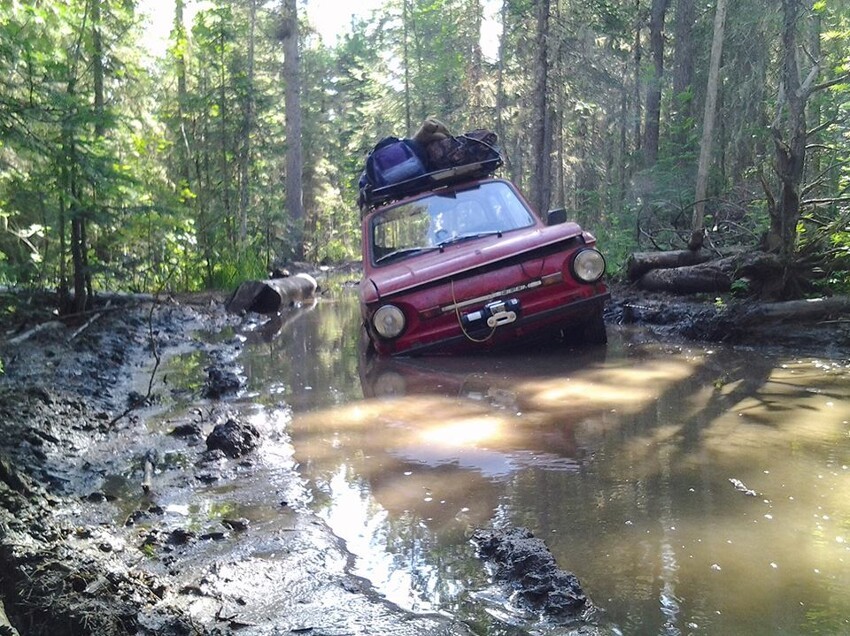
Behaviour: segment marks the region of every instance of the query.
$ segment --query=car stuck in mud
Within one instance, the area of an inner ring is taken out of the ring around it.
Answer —
[[[360,286],[361,309],[366,331],[376,352],[382,355],[440,354],[501,349],[550,338],[595,346],[607,342],[602,306],[610,296],[604,279],[605,261],[593,235],[568,220],[563,209],[550,212],[545,221],[536,214],[513,183],[490,176],[488,166],[479,165],[418,176],[413,185],[383,188],[383,197],[374,197],[363,220],[363,276]]]

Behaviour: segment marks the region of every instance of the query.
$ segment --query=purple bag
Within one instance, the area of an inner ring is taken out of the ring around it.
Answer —
[[[367,158],[365,175],[367,180],[373,187],[378,188],[394,184],[423,175],[426,171],[424,166],[410,140],[401,140],[395,137],[386,137],[377,144]]]

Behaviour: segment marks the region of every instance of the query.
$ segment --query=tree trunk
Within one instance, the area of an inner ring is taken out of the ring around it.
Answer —
[[[695,17],[694,4],[695,0],[679,0],[676,4],[676,15],[675,36],[676,48],[673,57],[673,94],[677,100],[692,87],[694,75],[694,46],[695,42],[693,33]],[[679,108],[677,109],[678,123],[691,115],[691,106],[692,102],[689,98],[686,102],[679,102]]]
[[[534,123],[532,134],[532,159],[533,163],[532,192],[532,204],[539,213],[544,214],[548,208],[551,194],[550,176],[551,156],[551,133],[550,108],[548,96],[549,66],[548,48],[550,0],[537,0],[536,5],[537,15],[535,81]]]
[[[286,189],[286,205],[293,235],[291,241],[294,260],[304,259],[304,218],[302,173],[303,169],[301,101],[300,90],[300,64],[297,5],[296,0],[283,0],[283,30],[284,64],[283,71],[285,87],[286,167],[285,185]]]
[[[225,30],[223,25],[219,25],[219,69],[218,102],[219,142],[219,165],[221,184],[221,198],[223,209],[223,219],[228,237],[232,242],[235,238],[233,234],[233,227],[232,206],[230,198],[231,184],[231,164],[229,160],[230,148],[228,130],[228,124],[230,117],[227,98],[227,92],[231,79],[227,75],[228,64],[225,56],[226,48]]]
[[[814,11],[811,15],[812,27],[809,37],[810,56],[815,60],[822,60],[822,48],[821,44],[822,32],[822,20],[820,12]],[[807,170],[810,177],[807,181],[811,182],[817,180],[821,172],[822,152],[818,143],[822,141],[819,136],[809,139],[810,143],[817,144],[807,158]],[[822,122],[822,100],[814,99],[809,102],[807,121],[808,130],[819,130]]]
[[[780,322],[792,324],[803,321],[822,320],[833,318],[845,318],[850,312],[850,298],[842,296],[834,297],[799,300],[762,304],[747,308],[742,311],[739,320],[746,324],[761,325],[766,322]]]
[[[655,165],[657,159],[659,143],[662,84],[664,68],[664,24],[665,16],[670,0],[652,0],[650,19],[650,47],[653,64],[653,72],[647,89],[646,110],[646,117],[643,148],[644,154],[644,164],[647,168]]]
[[[713,257],[712,253],[706,250],[695,251],[689,250],[678,250],[678,251],[644,252],[631,254],[627,260],[626,265],[628,281],[634,282],[653,269],[668,269],[699,264],[709,261]]]
[[[640,0],[635,0],[635,15],[633,57],[634,69],[634,92],[633,96],[634,106],[633,134],[634,138],[635,152],[640,152],[642,145],[642,135],[641,131],[642,111],[642,98],[641,94],[642,90],[641,74],[642,52],[642,46],[641,35],[643,23],[641,15],[641,9]]]
[[[404,79],[405,128],[409,133],[412,129],[410,82],[410,68],[409,59],[408,32],[409,0],[403,0],[403,14],[402,18],[403,30],[403,57]]]
[[[804,170],[807,134],[806,107],[812,84],[817,75],[819,69],[815,65],[805,82],[801,82],[797,60],[797,25],[802,13],[802,4],[800,0],[782,0],[783,12],[782,57],[782,82],[779,108],[772,127],[776,163],[775,168],[780,181],[779,194],[774,205],[769,206],[770,224],[764,247],[769,251],[778,253],[786,263],[790,262],[796,248],[797,224],[800,217],[801,186]]]
[[[306,299],[314,295],[317,289],[317,282],[313,277],[306,274],[298,274],[291,277],[272,279],[260,281],[245,281],[237,289],[225,305],[228,312],[235,313],[249,311],[264,314],[275,314],[285,307]]]
[[[508,147],[508,141],[506,138],[504,121],[505,111],[505,92],[504,87],[505,65],[505,57],[507,48],[508,28],[507,22],[508,16],[508,0],[503,0],[500,14],[502,30],[499,40],[498,60],[496,86],[496,131],[499,141],[503,148]],[[505,154],[506,171],[511,175],[512,166],[510,153]]]
[[[704,214],[714,126],[718,91],[720,63],[723,43],[727,0],[717,0],[714,29],[710,59],[710,65],[703,122],[703,126],[696,182],[695,203],[692,219],[692,234],[689,243],[689,249],[696,250],[702,247],[704,236]]]
[[[80,313],[85,310],[88,300],[86,296],[87,288],[85,279],[82,238],[82,225],[81,218],[84,213],[80,206],[81,200],[78,179],[78,170],[75,131],[72,127],[73,123],[66,120],[63,124],[62,152],[64,161],[67,168],[63,168],[65,190],[64,194],[69,202],[68,209],[70,220],[70,240],[69,245],[71,254],[73,297],[70,301],[62,304],[70,313]],[[75,80],[73,78],[68,83],[67,94],[70,100],[76,100]]]
[[[670,269],[657,269],[649,271],[638,280],[638,287],[650,291],[683,294],[708,292],[712,293],[729,291],[734,280],[746,278],[752,281],[752,291],[767,290],[770,296],[773,291],[773,284],[782,271],[782,265],[775,255],[759,252],[746,252],[704,263]]]
[[[484,98],[482,92],[483,56],[480,44],[480,36],[483,19],[483,8],[480,0],[469,0],[469,5],[466,13],[471,24],[471,51],[469,52],[468,71],[469,96],[467,100],[471,114],[476,119],[484,116]]]
[[[250,189],[251,140],[254,124],[254,53],[256,18],[256,0],[249,0],[249,22],[247,72],[247,92],[245,99],[240,161],[239,170],[239,186],[240,190],[239,207],[239,217],[240,221],[239,238],[240,245],[244,247],[247,237],[248,223],[248,210],[250,203]]]
[[[674,53],[673,86],[673,109],[672,118],[675,125],[675,140],[681,153],[687,150],[689,135],[691,127],[690,121],[693,116],[693,80],[695,60],[695,39],[692,35],[695,21],[695,0],[678,0],[676,5],[674,35],[675,46]]]

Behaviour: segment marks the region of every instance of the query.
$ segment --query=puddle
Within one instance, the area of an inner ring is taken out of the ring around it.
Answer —
[[[248,381],[245,391],[228,405],[263,432],[264,441],[255,463],[227,488],[209,484],[187,497],[161,502],[167,513],[189,518],[203,530],[232,515],[251,522],[251,558],[275,570],[275,537],[293,521],[281,516],[280,505],[309,507],[326,521],[354,555],[353,569],[389,600],[411,611],[449,613],[480,633],[521,634],[532,630],[486,601],[493,591],[468,539],[474,528],[525,526],[545,541],[561,567],[575,573],[601,614],[600,623],[614,633],[717,634],[841,633],[850,630],[850,500],[850,368],[836,361],[784,358],[751,350],[664,344],[636,331],[611,328],[608,348],[582,351],[560,349],[511,355],[445,359],[375,360],[361,354],[356,292],[343,292],[282,320],[278,330],[262,329],[248,336],[239,364]],[[175,377],[193,387],[199,363],[188,359]],[[564,626],[535,624],[534,634],[570,633]]]

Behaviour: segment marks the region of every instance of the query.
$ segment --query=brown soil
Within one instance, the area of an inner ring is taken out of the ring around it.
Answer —
[[[239,382],[227,367],[241,346],[235,337],[211,343],[197,334],[235,331],[241,320],[223,311],[225,297],[211,294],[159,300],[132,296],[102,298],[96,311],[68,320],[57,320],[50,310],[56,304],[50,294],[0,293],[5,312],[0,316],[0,359],[6,371],[0,377],[0,591],[8,623],[0,605],[0,634],[19,632],[26,635],[223,634],[320,633],[309,627],[333,610],[337,626],[370,624],[375,634],[467,634],[466,628],[443,617],[410,615],[379,599],[367,582],[349,574],[350,556],[322,522],[306,511],[282,508],[286,529],[275,549],[291,556],[261,576],[297,582],[298,594],[283,592],[276,614],[246,620],[249,602],[221,572],[235,561],[204,556],[218,538],[245,531],[243,520],[231,519],[223,527],[202,531],[158,525],[159,512],[154,499],[132,512],[125,523],[116,523],[117,508],[104,483],[104,475],[115,471],[129,476],[130,487],[145,490],[146,469],[157,463],[142,424],[158,400],[156,378],[166,357],[194,350],[214,362],[207,395],[214,403],[175,429],[177,444],[185,443],[196,460],[191,471],[173,480],[171,488],[188,488],[214,470],[219,480],[236,479],[240,470],[250,470],[250,452],[256,433],[240,427],[215,400]],[[739,319],[752,304],[732,299],[670,297],[614,287],[606,315],[607,322],[640,324],[663,338],[736,342],[835,356],[850,345],[850,322],[840,315],[792,325],[780,323],[746,324]],[[226,424],[239,452],[206,450],[200,440],[217,424]]]
[[[172,471],[162,488],[192,488],[206,478],[226,484],[251,470],[255,432],[232,420],[225,403],[216,400],[233,387],[228,365],[239,351],[239,339],[198,336],[234,332],[241,319],[224,312],[224,296],[203,295],[157,300],[136,296],[112,296],[87,315],[60,321],[49,311],[54,302],[49,294],[0,293],[7,311],[0,318],[0,358],[5,368],[0,381],[0,634],[103,636],[141,634],[155,635],[318,633],[317,625],[372,625],[378,634],[467,634],[466,628],[440,616],[412,616],[379,598],[367,582],[350,574],[351,556],[323,522],[305,510],[293,509],[281,501],[279,537],[272,549],[282,556],[259,567],[220,547],[252,540],[245,519],[223,519],[206,529],[167,526],[147,482],[158,460],[156,443],[177,445],[193,462],[189,469]],[[162,396],[162,368],[170,355],[194,351],[211,361],[213,372],[196,397],[205,407],[196,409],[194,419],[176,426],[165,442],[153,442],[144,422]],[[123,474],[122,487],[132,489],[137,506],[122,524],[121,510],[104,476]],[[250,588],[271,583],[279,594],[272,612],[251,595]],[[203,439],[214,431],[237,442],[208,449]],[[274,581],[288,581],[286,590]]]

